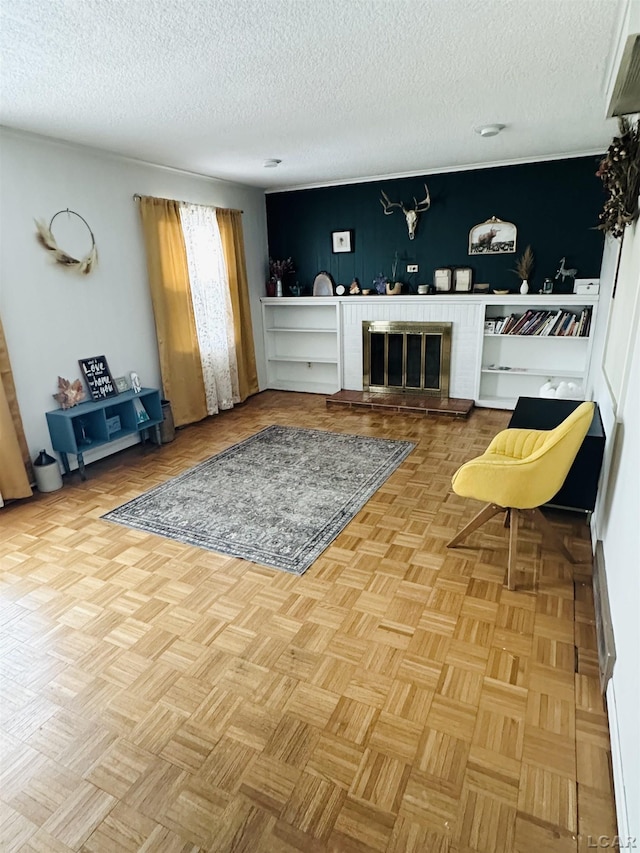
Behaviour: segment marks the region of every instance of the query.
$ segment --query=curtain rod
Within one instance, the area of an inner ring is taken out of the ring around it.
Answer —
[[[226,210],[230,210],[234,212],[237,212],[241,214],[245,214],[243,210],[234,211],[234,209],[225,208],[221,208],[215,205],[206,205],[198,204],[195,206],[201,206],[214,207],[214,209]],[[132,195],[134,201],[140,201],[142,197],[140,194],[136,193]],[[178,203],[183,204],[194,204],[196,203],[183,201],[178,201]],[[151,198],[157,198],[156,196]]]

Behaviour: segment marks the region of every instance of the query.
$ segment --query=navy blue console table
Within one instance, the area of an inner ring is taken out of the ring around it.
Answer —
[[[83,453],[112,442],[125,436],[139,434],[143,442],[149,430],[153,428],[157,445],[161,443],[160,428],[163,418],[159,389],[143,388],[140,392],[126,391],[104,400],[85,402],[68,409],[58,409],[46,413],[47,421],[53,449],[60,453],[65,472],[70,472],[67,454],[75,454],[83,481],[86,477]],[[141,405],[149,418],[144,420],[140,419],[139,411]]]

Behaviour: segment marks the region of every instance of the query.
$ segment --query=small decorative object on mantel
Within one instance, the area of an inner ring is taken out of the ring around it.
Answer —
[[[86,220],[80,214],[67,208],[54,214],[47,227],[45,221],[35,220],[37,231],[36,237],[39,243],[48,251],[55,262],[82,275],[88,275],[97,264],[98,256],[94,235]],[[76,258],[59,248],[52,232],[53,221],[62,213],[76,217],[87,227],[91,241],[91,246],[87,254],[81,259]]]
[[[619,118],[619,136],[614,137],[605,156],[600,162],[596,175],[601,179],[608,196],[603,209],[599,216],[600,224],[596,227],[618,239],[623,236],[626,227],[636,220],[640,214],[638,199],[640,192],[640,121],[632,121],[627,115]]]
[[[391,202],[385,192],[381,190],[381,196],[380,203],[382,204],[385,215],[390,215],[394,212],[391,208],[400,208],[405,216],[408,232],[409,240],[414,240],[419,214],[426,211],[430,208],[431,202],[429,191],[425,182],[425,197],[422,201],[418,202],[415,196],[413,197],[414,205],[412,208],[405,207],[403,202]]]
[[[448,267],[434,269],[434,287],[436,292],[450,292],[452,285],[452,270]]]
[[[357,295],[361,293],[361,291],[358,280],[357,278],[354,278],[351,283],[349,293],[352,295]]]
[[[472,269],[469,267],[458,267],[453,269],[453,290],[457,292],[471,292],[472,288]]]
[[[72,382],[60,376],[58,378],[58,393],[53,395],[54,399],[59,403],[62,409],[68,409],[73,407],[85,399],[86,393],[79,378]]]
[[[109,369],[104,355],[79,360],[79,364],[84,378],[94,401],[116,396],[118,392]]]
[[[515,253],[516,249],[517,228],[513,223],[501,220],[494,216],[489,219],[471,228],[469,235],[469,246],[468,255]]]
[[[382,295],[386,293],[387,278],[381,273],[373,278],[373,285],[375,290],[377,294]]]
[[[533,272],[534,260],[534,255],[530,245],[528,245],[516,263],[515,268],[511,271],[516,273],[521,280],[520,293],[526,295],[529,291],[529,281]]]
[[[560,266],[555,275],[555,279],[558,280],[561,276],[563,284],[566,277],[570,278],[575,279],[577,272],[577,268],[570,268],[568,269],[565,267],[566,257],[562,257],[560,262]]]

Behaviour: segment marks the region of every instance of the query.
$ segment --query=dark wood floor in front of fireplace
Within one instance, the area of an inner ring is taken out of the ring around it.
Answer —
[[[410,393],[390,393],[342,390],[326,398],[327,408],[340,407],[354,408],[358,407],[389,412],[403,412],[415,414],[441,414],[459,417],[467,417],[474,406],[474,400],[458,398],[441,398],[424,394]]]

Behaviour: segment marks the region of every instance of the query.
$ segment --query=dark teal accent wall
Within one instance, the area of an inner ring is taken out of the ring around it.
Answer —
[[[317,272],[328,270],[336,282],[348,285],[355,276],[363,287],[370,287],[373,277],[380,272],[390,277],[394,254],[397,250],[401,259],[398,278],[405,283],[404,292],[416,292],[418,283],[433,283],[433,268],[445,266],[472,266],[474,282],[489,282],[493,288],[518,291],[520,280],[510,270],[528,243],[537,258],[530,290],[539,291],[544,277],[553,278],[564,255],[567,268],[577,268],[579,278],[599,277],[603,245],[603,233],[594,229],[605,198],[600,180],[595,177],[599,157],[582,158],[439,174],[270,194],[266,195],[269,253],[273,258],[293,257],[297,279],[308,294]],[[515,223],[518,230],[516,255],[468,256],[468,230],[493,216]],[[392,201],[403,200],[406,206],[424,197],[424,182],[428,185],[432,201],[430,209],[421,215],[414,241],[409,240],[403,211],[396,209],[393,215],[385,215],[379,200],[383,189]],[[347,254],[332,254],[330,237],[331,231],[353,229],[355,234],[355,252]],[[571,292],[572,286],[568,278],[564,287],[557,281],[553,292]],[[406,274],[406,264],[419,264],[419,274]]]

